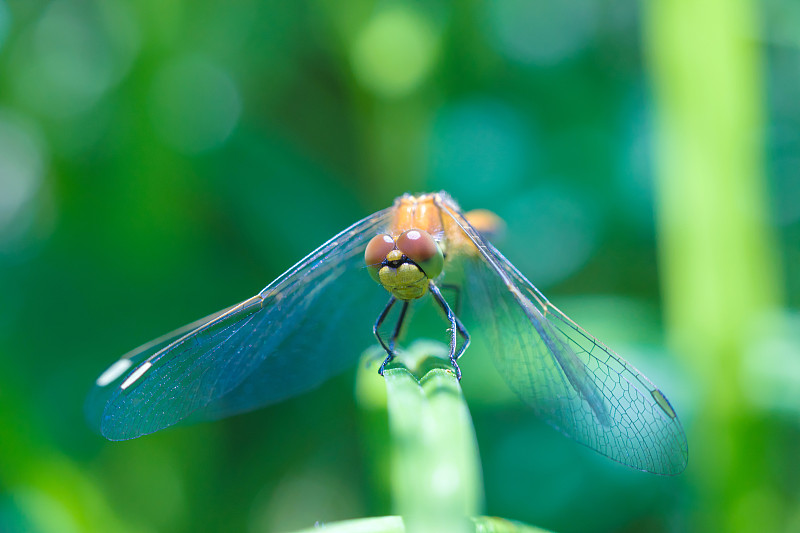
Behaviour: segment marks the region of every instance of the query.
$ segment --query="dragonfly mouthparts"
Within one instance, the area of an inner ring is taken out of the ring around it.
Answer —
[[[389,260],[384,258],[383,266],[388,266],[394,268],[398,268],[402,265],[406,263],[415,264],[414,262],[410,260],[407,256],[403,254],[399,259]]]

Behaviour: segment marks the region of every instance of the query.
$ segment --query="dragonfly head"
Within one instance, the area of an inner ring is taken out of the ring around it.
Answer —
[[[408,300],[419,298],[426,293],[428,279],[433,279],[441,273],[443,266],[443,254],[440,247],[428,232],[418,229],[409,229],[395,239],[390,234],[381,234],[372,238],[365,249],[365,261],[372,278],[399,299]]]

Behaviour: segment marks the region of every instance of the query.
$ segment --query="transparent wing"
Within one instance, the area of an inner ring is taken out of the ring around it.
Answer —
[[[310,254],[255,296],[235,306],[145,345],[121,358],[99,377],[88,399],[86,412],[103,435],[112,440],[130,439],[168,427],[191,415],[195,418],[217,418],[267,405],[311,389],[352,365],[373,339],[371,326],[387,298],[386,293],[372,281],[363,266],[363,253],[368,239],[386,230],[395,208],[388,208],[362,220],[337,235]]]
[[[676,474],[684,470],[688,459],[688,446],[681,424],[665,396],[646,377],[558,310],[498,251],[471,226],[452,202],[442,196],[442,210],[467,237],[452,268],[460,269],[464,277],[464,295],[481,331],[490,334],[497,368],[509,385],[539,416],[571,438],[619,462],[641,470],[661,474]]]
[[[243,304],[238,304],[198,320],[155,339],[125,354],[118,360],[111,365],[98,377],[88,395],[84,406],[86,417],[90,424],[96,431],[100,432],[103,413],[109,400],[119,387],[132,372],[135,368],[179,338]]]

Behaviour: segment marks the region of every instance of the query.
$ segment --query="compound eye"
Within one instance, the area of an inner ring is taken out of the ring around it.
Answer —
[[[372,238],[367,245],[365,252],[365,263],[368,265],[376,265],[381,263],[386,258],[387,254],[395,248],[395,241],[389,234],[381,234]]]
[[[397,248],[405,255],[420,267],[428,278],[435,278],[441,273],[443,266],[443,255],[441,249],[433,238],[428,232],[418,229],[411,229],[402,233],[397,239]]]
[[[369,242],[365,250],[365,262],[368,268],[371,277],[380,283],[378,273],[382,265],[381,264],[389,253],[395,248],[395,241],[389,234],[379,234],[372,238]]]

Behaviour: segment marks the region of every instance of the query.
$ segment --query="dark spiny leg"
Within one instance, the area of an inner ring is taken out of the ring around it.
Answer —
[[[460,334],[461,334],[464,341],[461,348],[455,356],[456,361],[461,357],[468,347],[471,341],[470,336],[468,332],[457,316],[454,316],[456,325]]]
[[[406,316],[410,303],[409,301],[404,301],[402,309],[395,328],[393,333],[390,339],[389,346],[390,350],[394,353],[394,346],[397,339],[401,332]]]
[[[455,294],[455,304],[453,307],[455,310],[455,315],[460,314],[461,310],[461,286],[454,284],[443,284],[442,289],[452,290]]]
[[[379,369],[379,374],[383,375],[385,366],[391,361],[394,356],[393,350],[387,346],[380,334],[379,329],[396,301],[396,297],[392,296],[385,307],[381,314],[380,314],[373,327],[373,332],[381,345],[386,352],[387,356]]]
[[[456,371],[456,375],[459,380],[461,379],[461,372],[456,360],[463,354],[470,342],[470,337],[463,325],[453,312],[436,285],[431,280],[429,283],[429,289],[434,298],[443,310],[451,324],[450,333],[451,331],[450,348],[450,361]],[[464,339],[464,343],[457,353],[457,333],[460,333]]]

